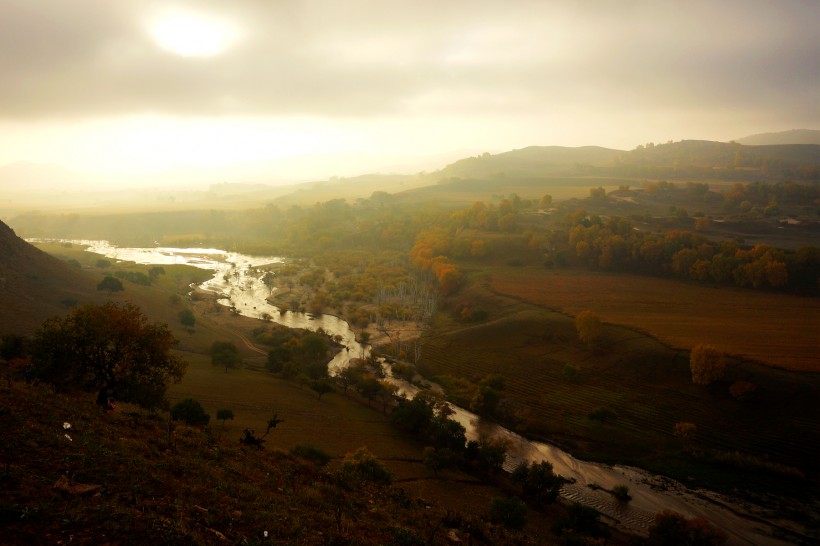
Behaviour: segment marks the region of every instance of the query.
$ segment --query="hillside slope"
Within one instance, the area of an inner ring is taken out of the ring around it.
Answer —
[[[94,278],[41,251],[18,237],[10,227],[0,221],[0,333],[29,334],[48,317],[64,313],[71,304],[96,299]]]

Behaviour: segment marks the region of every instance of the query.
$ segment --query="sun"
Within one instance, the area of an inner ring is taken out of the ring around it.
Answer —
[[[171,53],[185,57],[210,57],[218,55],[227,49],[237,40],[239,33],[237,28],[229,22],[214,17],[186,11],[170,11],[159,16],[149,25],[149,31],[152,37],[161,48]]]

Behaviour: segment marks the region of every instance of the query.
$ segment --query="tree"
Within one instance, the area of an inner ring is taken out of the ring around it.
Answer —
[[[182,421],[189,425],[207,425],[210,420],[210,415],[206,413],[204,409],[199,402],[191,398],[185,398],[171,408],[171,418],[176,421]]]
[[[690,366],[693,383],[700,385],[708,385],[714,381],[722,379],[725,371],[726,361],[724,354],[714,347],[710,345],[701,343],[692,348],[690,355]]]
[[[234,412],[230,409],[217,409],[216,419],[222,421],[222,428],[224,428],[225,422],[228,420],[234,420]]]
[[[600,201],[606,200],[606,190],[602,187],[597,188],[590,188],[589,193],[590,199]]]
[[[595,542],[580,539],[575,542],[569,542],[574,538],[579,538],[578,536],[598,538],[599,537],[609,537],[610,533],[608,528],[600,520],[601,513],[594,508],[573,502],[567,509],[567,516],[556,519],[552,526],[552,530],[558,535],[565,535],[568,540],[564,543],[591,544]]]
[[[193,313],[190,309],[182,309],[178,314],[179,319],[181,324],[189,327],[193,327],[196,323],[196,319]]]
[[[229,368],[236,368],[241,364],[242,360],[237,348],[232,342],[216,341],[211,345],[211,361],[214,366],[224,366],[225,370],[226,374]]]
[[[79,388],[98,392],[99,396],[114,395],[120,400],[131,402],[150,409],[164,405],[167,386],[172,381],[178,383],[184,375],[187,364],[170,351],[177,341],[169,331],[166,324],[150,323],[137,306],[129,303],[121,305],[110,302],[102,305],[87,305],[77,308],[68,316],[51,318],[34,334],[31,345],[34,369],[37,376],[55,388]]]
[[[602,324],[600,318],[595,314],[588,310],[583,310],[576,317],[576,327],[578,334],[580,340],[589,345],[593,345],[597,343],[603,332]]]
[[[526,525],[527,519],[527,505],[517,497],[506,498],[496,497],[491,500],[488,517],[491,522],[500,524],[509,529],[521,529]]]
[[[106,276],[97,286],[97,291],[102,291],[104,290],[112,293],[114,292],[123,291],[124,289],[122,282],[118,279],[114,277],[110,276]]]
[[[428,424],[425,432],[427,437],[436,448],[443,449],[448,449],[456,453],[460,453],[464,451],[466,443],[466,429],[461,423],[449,418],[445,415],[440,414],[434,416]]]
[[[538,463],[533,463],[529,465],[525,462],[520,463],[513,471],[511,475],[512,480],[521,486],[524,496],[531,499],[537,503],[551,503],[556,501],[561,487],[566,481],[563,477],[559,476],[554,473],[552,464],[547,461],[542,461]]]
[[[340,472],[343,477],[366,482],[378,483],[387,485],[391,483],[393,479],[393,473],[365,447],[361,447],[354,452],[345,455]]]
[[[347,396],[348,389],[352,386],[356,385],[362,372],[357,366],[349,365],[341,370],[335,377],[336,382],[343,388],[343,393]]]
[[[685,448],[690,448],[697,432],[697,427],[694,423],[688,422],[679,422],[674,425],[674,434],[681,439]]]
[[[497,390],[488,385],[480,385],[470,403],[470,409],[480,415],[487,416],[493,416],[501,399],[501,396]]]
[[[329,379],[324,378],[311,381],[310,388],[317,393],[320,400],[323,395],[327,393],[331,392],[335,389]]]
[[[447,448],[436,449],[435,447],[428,446],[423,449],[423,465],[436,476],[439,470],[455,467],[458,457],[455,452]]]
[[[277,373],[281,372],[286,364],[292,361],[293,356],[290,349],[281,345],[270,350],[266,361],[266,366],[267,370],[273,373]]]
[[[382,385],[378,378],[372,375],[361,375],[357,381],[356,388],[360,395],[367,399],[369,404],[379,393],[382,389]]]
[[[432,405],[422,396],[416,396],[411,399],[401,399],[393,410],[390,415],[390,419],[393,424],[404,430],[419,436],[426,430],[434,415],[434,411]]]

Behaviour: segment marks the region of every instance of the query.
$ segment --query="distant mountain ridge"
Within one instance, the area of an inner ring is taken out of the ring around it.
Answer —
[[[816,178],[820,159],[820,145],[810,144],[768,145],[747,146],[734,142],[730,143],[702,140],[685,140],[677,142],[642,145],[633,150],[627,151],[590,146],[574,148],[556,147],[530,147],[493,155],[487,154],[460,160],[447,166],[433,174],[441,184],[456,179],[514,178],[556,176],[602,176],[693,177],[716,176],[731,179],[748,176],[751,169],[757,169],[762,177],[780,174],[803,178]]]
[[[813,144],[820,145],[820,130],[799,129],[770,133],[763,133],[747,136],[733,141],[745,145],[772,145],[795,144]]]

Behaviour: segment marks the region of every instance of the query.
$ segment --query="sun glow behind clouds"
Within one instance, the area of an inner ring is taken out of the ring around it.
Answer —
[[[161,48],[171,53],[185,57],[210,57],[220,54],[230,47],[239,38],[239,30],[231,23],[214,17],[187,11],[174,10],[164,12],[153,20],[149,26],[149,31],[152,37]]]

